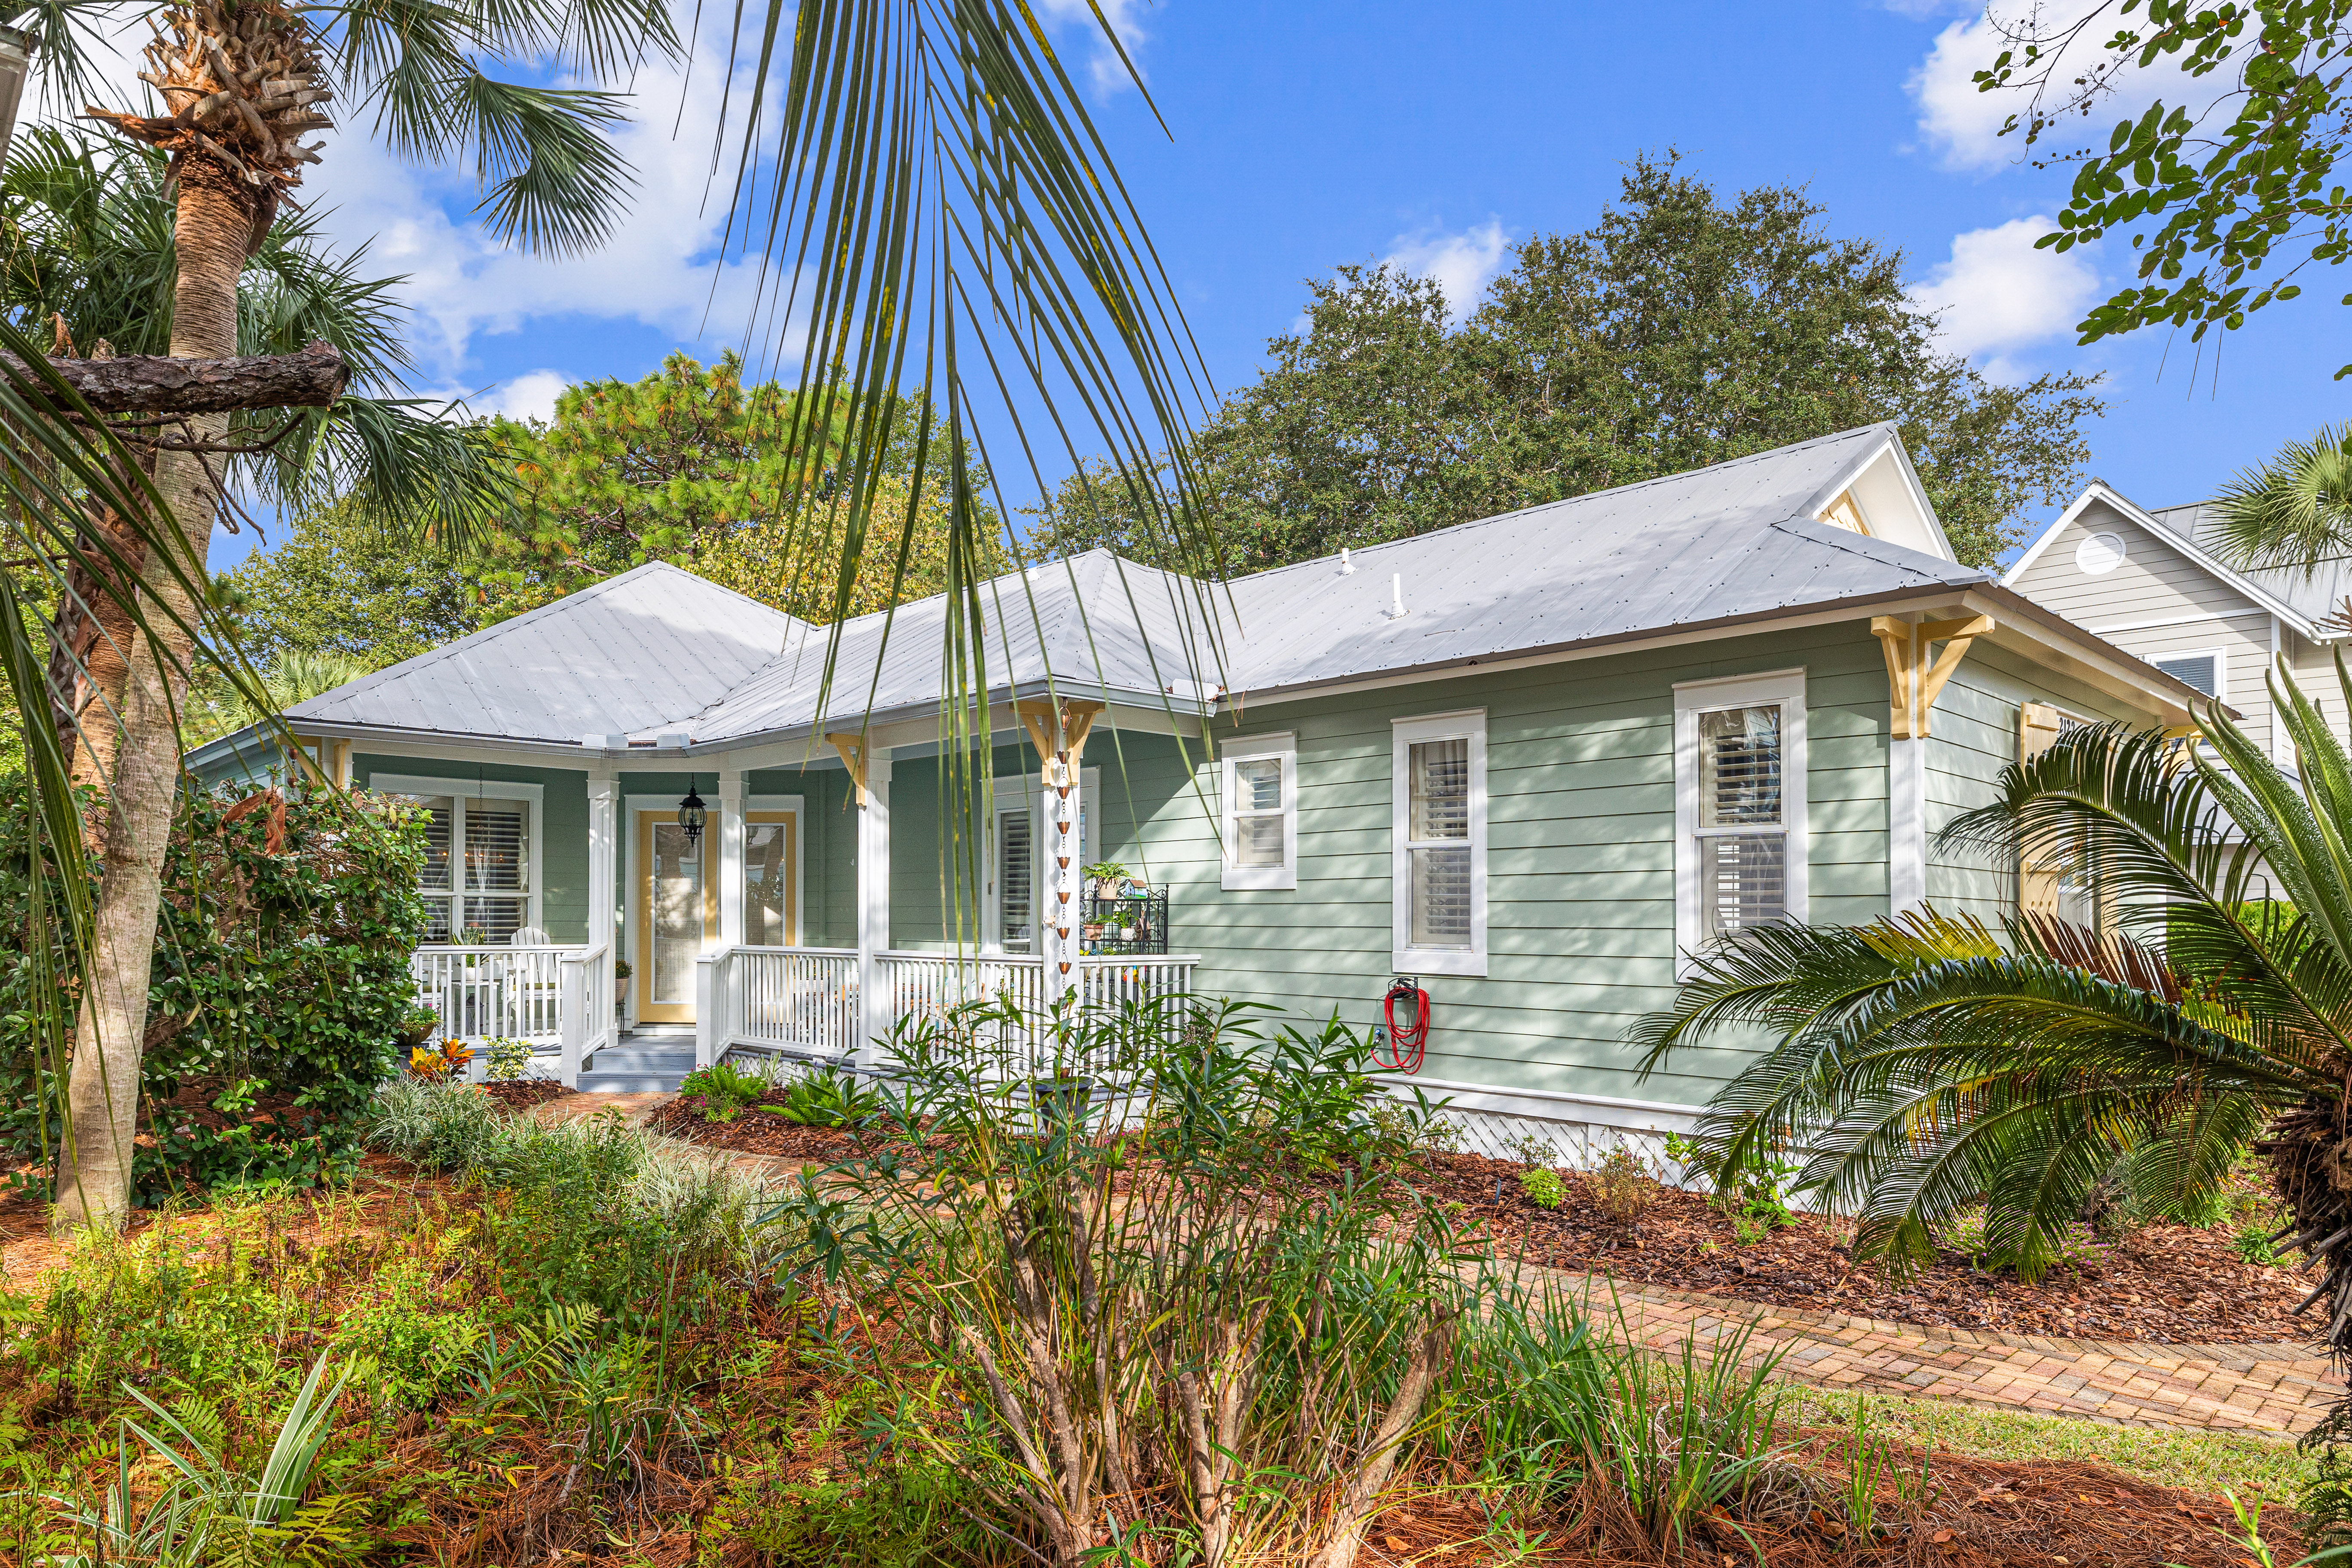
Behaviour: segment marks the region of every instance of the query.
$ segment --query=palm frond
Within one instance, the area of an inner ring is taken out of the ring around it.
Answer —
[[[2221,553],[2234,564],[2250,570],[2289,569],[2313,574],[2323,563],[2352,553],[2352,426],[2324,426],[2310,439],[2287,442],[2267,464],[2241,471],[2221,487],[2211,503]]]

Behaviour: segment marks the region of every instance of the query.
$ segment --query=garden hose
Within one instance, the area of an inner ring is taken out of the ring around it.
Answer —
[[[1423,1065],[1430,1026],[1431,998],[1411,977],[1399,977],[1393,981],[1383,1002],[1388,1038],[1387,1055],[1374,1055],[1373,1065],[1381,1069],[1415,1075]],[[1400,1001],[1409,1008],[1407,1020],[1401,1023],[1398,1016]]]

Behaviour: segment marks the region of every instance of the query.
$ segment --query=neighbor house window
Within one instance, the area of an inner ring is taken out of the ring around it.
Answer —
[[[1222,793],[1224,803],[1224,857],[1222,886],[1228,889],[1291,889],[1297,888],[1297,795],[1296,736],[1288,732],[1232,740],[1223,746]]]
[[[1806,876],[1804,674],[1792,671],[1675,687],[1676,935],[1683,959],[1725,938],[1780,921],[1805,919]]]
[[[2224,660],[2222,652],[2217,651],[2171,655],[2155,658],[2151,661],[2157,669],[2181,681],[2209,698],[2227,701],[2224,693]]]
[[[427,907],[426,942],[478,942],[507,943],[518,931],[537,927],[539,787],[376,775],[370,782],[375,791],[402,798],[425,813],[425,855],[417,883]]]
[[[1482,975],[1486,973],[1486,725],[1484,710],[1394,721],[1393,731],[1393,965],[1400,973]]]

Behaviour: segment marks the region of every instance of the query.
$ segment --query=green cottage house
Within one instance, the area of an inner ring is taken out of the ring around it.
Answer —
[[[662,563],[645,566],[298,705],[289,716],[310,767],[430,807],[432,928],[414,956],[419,989],[452,1035],[527,1037],[567,1083],[656,1088],[726,1052],[870,1060],[893,1018],[982,993],[1111,1000],[1185,991],[1274,1004],[1302,1023],[1377,1024],[1392,978],[1412,976],[1429,996],[1431,1026],[1416,1079],[1478,1131],[1546,1138],[1566,1157],[1684,1128],[1744,1057],[1687,1055],[1645,1082],[1621,1031],[1667,999],[1690,954],[1721,933],[1779,919],[1857,922],[1927,900],[1988,917],[2063,896],[2053,877],[1943,854],[1932,834],[1955,813],[1986,800],[2000,769],[2074,721],[2182,725],[2197,690],[1956,561],[1893,426],[1879,426],[1255,575],[1214,589],[1097,551],[989,584],[992,793],[985,821],[961,821],[974,755],[941,754],[940,599],[843,626],[829,710],[817,710],[828,634]],[[193,753],[197,778],[221,783],[288,764],[250,731]],[[1120,862],[1144,891],[1101,904],[1082,867]],[[680,825],[688,797],[708,808],[698,834]]]

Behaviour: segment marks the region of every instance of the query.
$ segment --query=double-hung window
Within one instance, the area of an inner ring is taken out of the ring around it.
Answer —
[[[1487,971],[1486,721],[1484,710],[1394,721],[1392,740],[1393,967],[1399,973],[1483,976]]]
[[[1222,796],[1224,803],[1223,888],[1226,889],[1295,889],[1297,884],[1297,795],[1296,735],[1289,732],[1231,740],[1223,746]]]
[[[426,942],[477,942],[506,943],[520,931],[538,927],[538,817],[541,787],[377,775],[370,781],[373,790],[403,798],[425,812],[426,853],[418,883],[427,907]]]
[[[1682,684],[1675,688],[1676,934],[1680,971],[1687,958],[1723,939],[1780,921],[1806,919],[1805,672],[1795,671]]]

